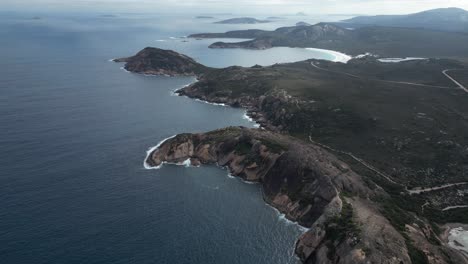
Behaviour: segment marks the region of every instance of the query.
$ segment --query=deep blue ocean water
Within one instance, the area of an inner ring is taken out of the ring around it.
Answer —
[[[159,170],[145,170],[142,165],[146,150],[163,139],[180,132],[201,132],[232,125],[254,126],[243,118],[244,110],[211,105],[171,95],[171,91],[194,81],[191,77],[154,77],[132,74],[119,69],[124,65],[108,62],[112,58],[128,56],[147,46],[175,49],[213,67],[236,65],[248,66],[315,58],[331,59],[330,55],[307,50],[282,48],[263,51],[229,50],[211,50],[206,47],[213,41],[208,40],[183,42],[178,37],[199,32],[224,31],[252,26],[215,25],[185,16],[165,16],[132,14],[104,17],[98,14],[70,15],[41,14],[41,19],[31,20],[32,14],[6,13],[0,16],[0,211],[0,262],[5,264],[16,263],[235,263],[297,263],[293,250],[295,241],[302,232],[299,227],[280,218],[276,211],[263,202],[260,187],[227,177],[227,171],[213,166],[190,168],[168,165]],[[260,26],[267,28],[293,24],[298,21],[284,20],[273,24]]]

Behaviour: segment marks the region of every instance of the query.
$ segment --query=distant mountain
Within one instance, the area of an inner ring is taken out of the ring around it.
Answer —
[[[216,22],[214,23],[219,24],[253,24],[264,23],[268,23],[272,21],[266,20],[259,20],[254,18],[246,17],[242,17],[240,18],[234,18]]]
[[[468,11],[458,8],[442,8],[440,9],[435,9],[407,15],[390,15],[368,16],[360,16],[342,21],[343,22],[360,25],[371,25],[386,26],[399,27],[422,28],[446,31],[468,32]]]
[[[296,16],[307,16],[307,14],[303,12],[300,12],[296,13]]]

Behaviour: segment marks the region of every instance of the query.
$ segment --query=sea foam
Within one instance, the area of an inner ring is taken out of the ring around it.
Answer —
[[[310,50],[317,51],[329,54],[335,57],[334,58],[332,61],[337,62],[347,63],[348,61],[352,59],[352,56],[350,56],[346,54],[331,50],[322,49],[312,48],[307,48],[305,49]]]
[[[160,169],[164,163],[164,162],[158,166],[152,166],[147,163],[147,161],[151,154],[152,153],[158,148],[165,142],[170,139],[174,138],[177,135],[173,135],[173,136],[166,138],[159,142],[156,146],[152,147],[147,150],[145,159],[143,164],[144,168],[149,170],[152,169]]]
[[[254,123],[253,127],[255,128],[259,128],[262,126],[254,120],[254,119],[249,116],[248,117],[248,113],[249,112],[245,111],[243,117],[243,119],[248,120],[250,122]]]
[[[271,205],[266,203],[266,204],[274,210],[277,214],[278,215],[278,219],[282,222],[286,223],[288,225],[293,225],[298,228],[301,232],[305,233],[305,232],[309,231],[309,228],[303,226],[296,222],[290,220],[286,218],[286,215],[282,213],[276,208],[272,206]]]
[[[466,253],[468,253],[468,231],[464,230],[462,227],[458,227],[450,230],[450,233],[448,238],[449,242],[448,243],[450,247],[457,249]]]
[[[384,58],[378,59],[378,61],[386,63],[395,63],[408,61],[417,60],[427,60],[427,58],[411,57],[407,57],[405,58]]]

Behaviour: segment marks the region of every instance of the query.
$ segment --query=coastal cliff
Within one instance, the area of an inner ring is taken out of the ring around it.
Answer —
[[[366,186],[361,177],[355,173],[344,163],[320,147],[300,141],[291,137],[263,130],[234,127],[230,127],[205,133],[195,134],[180,134],[164,142],[148,156],[146,163],[151,166],[159,166],[164,163],[181,163],[188,160],[194,166],[205,164],[215,164],[228,167],[231,174],[249,181],[260,182],[263,188],[265,200],[280,211],[289,219],[311,229],[298,239],[295,251],[304,263],[379,263],[409,263],[409,257],[402,237],[375,208],[370,199],[386,194],[380,189],[372,190]],[[380,248],[380,243],[386,244],[386,248]]]

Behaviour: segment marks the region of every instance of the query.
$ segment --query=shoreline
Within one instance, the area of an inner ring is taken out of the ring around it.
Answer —
[[[353,59],[353,56],[347,55],[347,54],[332,50],[321,49],[317,48],[304,48],[307,50],[316,51],[328,54],[333,56],[335,58],[329,61],[337,62],[346,63],[350,60]]]
[[[167,141],[177,136],[176,134],[160,141],[157,145],[150,148],[146,151],[146,155],[143,163],[144,169],[149,170],[159,170],[165,165],[183,166],[187,168],[197,168],[203,166],[201,165],[215,166],[222,170],[228,170],[226,175],[229,179],[233,179],[240,180],[244,184],[254,185],[259,184],[261,185],[261,182],[255,181],[249,181],[237,176],[234,176],[227,166],[221,166],[217,164],[204,164],[197,166],[192,166],[189,158],[182,162],[178,163],[163,162],[157,166],[151,166],[147,161],[150,157],[153,152],[155,151],[163,144]],[[282,212],[277,208],[272,205],[266,197],[264,193],[263,186],[261,186],[262,198],[266,205],[274,210],[278,220],[282,222],[287,225],[293,225],[303,234],[310,231],[310,227],[303,226],[296,221],[287,218],[286,214]],[[297,244],[298,239],[296,239]]]
[[[442,241],[448,245],[451,248],[461,253],[468,259],[468,225],[459,223],[448,223],[443,226],[444,230],[441,236]],[[460,240],[464,240],[461,243]]]

